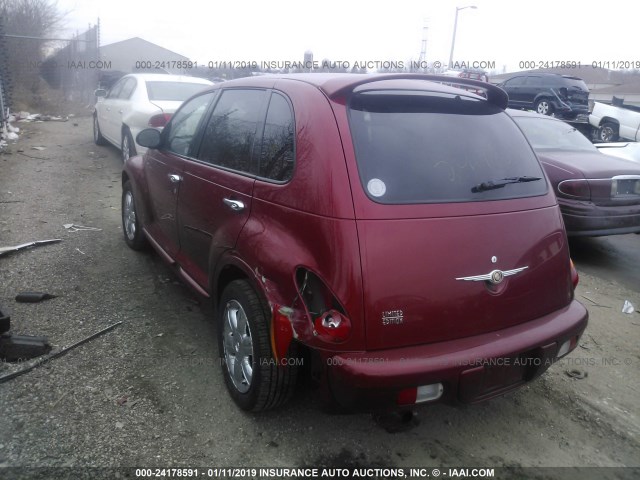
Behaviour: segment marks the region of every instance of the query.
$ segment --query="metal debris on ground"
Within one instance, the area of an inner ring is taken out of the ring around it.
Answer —
[[[5,311],[3,309],[1,305],[0,306],[0,334],[7,332],[10,328],[10,318],[9,314]]]
[[[18,335],[7,333],[11,328],[9,315],[5,313],[0,308],[0,360],[7,362],[14,362],[26,360],[46,354],[52,349],[46,337]]]
[[[15,298],[16,301],[20,303],[37,303],[46,300],[56,298],[56,296],[48,293],[42,292],[20,292]]]
[[[565,371],[566,375],[572,378],[579,379],[579,380],[588,377],[588,372],[575,369],[571,369],[573,370],[567,370]]]
[[[59,351],[37,360],[34,364],[14,372],[4,375],[0,377],[0,383],[3,383],[29,372],[50,361],[65,354],[71,350],[98,337],[99,336],[112,330],[124,322],[119,321],[95,333],[76,343],[64,348]]]
[[[0,256],[6,255],[20,250],[29,248],[31,247],[44,245],[54,243],[61,242],[63,239],[49,239],[45,240],[30,242],[15,246],[0,247]]]
[[[0,359],[7,362],[20,362],[41,356],[51,351],[51,346],[47,338],[39,336],[16,335],[5,333],[0,336]]]
[[[102,229],[94,227],[79,225],[71,223],[69,224],[64,224],[63,227],[69,231],[71,232],[84,231],[101,231]]]

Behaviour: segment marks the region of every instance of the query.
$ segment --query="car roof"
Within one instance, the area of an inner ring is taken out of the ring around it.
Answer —
[[[376,74],[334,73],[299,73],[297,74],[273,74],[259,75],[252,77],[245,77],[228,81],[223,84],[223,88],[237,86],[250,86],[254,84],[263,84],[265,79],[274,80],[292,80],[304,82],[317,88],[330,98],[351,92],[359,87],[376,82],[385,82],[384,88],[404,90],[418,86],[420,82],[428,83],[428,89],[433,92],[444,93],[464,94],[472,97],[483,98],[464,90],[450,86],[451,84],[475,87],[486,90],[488,101],[505,109],[509,98],[503,90],[490,84],[476,80],[458,78],[439,75],[431,75],[404,73]],[[406,81],[415,81],[414,85],[408,85]]]
[[[536,72],[519,72],[521,73],[515,74],[507,79],[508,80],[519,77],[526,76],[532,76],[551,77],[562,78],[576,80],[583,80],[582,78],[570,75],[560,74],[556,73]]]
[[[146,81],[171,82],[199,83],[206,85],[213,85],[213,82],[203,78],[184,75],[163,74],[145,73],[135,73],[131,74],[128,74],[122,78],[129,77]]]

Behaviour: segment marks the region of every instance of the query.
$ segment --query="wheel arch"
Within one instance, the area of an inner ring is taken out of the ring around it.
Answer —
[[[265,282],[260,281],[256,273],[244,261],[229,252],[220,258],[214,268],[210,269],[213,273],[210,280],[210,290],[214,308],[218,307],[219,301],[226,287],[232,282],[236,280],[247,280],[268,308],[271,310],[272,305],[279,300],[273,295],[270,295],[265,286]]]
[[[533,102],[534,108],[538,103],[543,100],[547,100],[553,107],[557,107],[557,103],[552,93],[550,92],[545,92],[547,91],[539,93],[534,99]]]
[[[149,194],[143,167],[143,162],[142,157],[132,157],[121,173],[121,187],[123,187],[127,181],[130,181],[136,200],[137,215],[139,216],[143,227],[149,223],[150,215],[151,211],[149,203]]]
[[[619,130],[620,122],[616,118],[605,116],[600,119],[599,127],[603,126],[606,123],[610,123],[615,125]]]

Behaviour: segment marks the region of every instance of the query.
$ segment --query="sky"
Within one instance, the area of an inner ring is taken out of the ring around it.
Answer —
[[[540,0],[534,1],[508,0],[398,0],[380,3],[360,0],[326,0],[314,3],[301,0],[244,1],[186,0],[167,2],[163,0],[57,0],[59,9],[67,13],[60,34],[66,37],[83,31],[100,18],[102,46],[137,36],[201,63],[256,61],[303,61],[304,51],[312,51],[314,60],[357,62],[411,61],[419,59],[426,25],[427,39],[426,58],[428,62],[448,63],[456,8],[476,6],[459,10],[453,61],[488,65],[485,69],[508,72],[544,66],[544,62],[577,62],[611,68],[631,66],[627,62],[636,62],[640,69],[640,51],[636,37],[637,20],[640,16],[640,2],[633,0],[613,0],[598,4],[575,0]]]

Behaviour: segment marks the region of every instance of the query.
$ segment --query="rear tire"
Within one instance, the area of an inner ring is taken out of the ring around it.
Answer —
[[[619,139],[618,132],[618,127],[616,124],[609,122],[604,122],[600,127],[598,131],[598,139],[603,142],[614,142]]]
[[[221,366],[226,385],[233,400],[243,410],[257,412],[277,407],[288,401],[293,392],[297,370],[296,365],[277,365],[271,350],[269,323],[269,312],[249,282],[245,280],[235,280],[226,287],[219,301],[217,329],[218,344]]]
[[[540,114],[549,116],[552,115],[554,110],[552,105],[548,99],[544,99],[544,98],[537,101],[535,107],[535,111]]]
[[[122,201],[122,225],[125,241],[130,248],[134,250],[143,250],[147,247],[148,242],[141,228],[139,219],[137,213],[134,196],[130,181],[126,181],[123,186]]]

